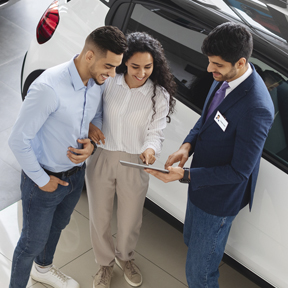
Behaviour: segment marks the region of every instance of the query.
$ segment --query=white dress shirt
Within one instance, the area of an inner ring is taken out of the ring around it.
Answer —
[[[232,81],[228,82],[229,86],[226,90],[225,96],[226,98],[229,93],[230,93],[245,80],[251,75],[253,71],[250,64],[248,62],[248,68],[244,74],[238,78]]]
[[[102,131],[105,137],[105,143],[98,146],[109,151],[123,151],[132,154],[140,154],[148,148],[152,148],[155,152],[155,156],[158,157],[161,151],[164,138],[163,130],[166,126],[166,119],[169,109],[169,93],[162,87],[156,86],[155,106],[156,112],[152,119],[153,111],[153,104],[151,99],[154,87],[152,80],[148,79],[145,84],[140,87],[130,89],[124,78],[124,74],[117,74],[114,78],[107,79],[105,83],[105,88],[103,96],[103,120]]]

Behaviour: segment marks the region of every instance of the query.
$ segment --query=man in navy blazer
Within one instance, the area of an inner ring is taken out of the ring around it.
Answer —
[[[203,108],[202,114],[198,121],[185,139],[179,150],[169,156],[165,166],[171,172],[167,174],[146,169],[146,171],[165,182],[180,180],[180,182],[189,183],[187,207],[184,226],[184,240],[188,248],[186,264],[186,276],[189,287],[194,288],[202,287],[217,288],[219,275],[218,267],[223,256],[225,247],[233,220],[240,210],[248,204],[252,207],[253,198],[263,147],[274,118],[274,107],[269,93],[264,83],[252,64],[248,62],[253,49],[253,39],[249,31],[243,26],[230,22],[217,26],[205,39],[202,46],[202,52],[208,56],[209,62],[207,71],[212,73],[215,80],[212,85]],[[191,154],[193,154],[193,159],[190,168],[182,168]],[[175,163],[180,161],[179,167],[170,167]],[[225,100],[218,100],[220,93]],[[224,83],[226,83],[224,88],[217,89]]]

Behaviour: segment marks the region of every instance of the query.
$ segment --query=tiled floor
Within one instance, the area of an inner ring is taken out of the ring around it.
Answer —
[[[141,287],[146,288],[183,288],[188,286],[185,277],[185,262],[187,247],[183,244],[182,234],[165,222],[144,208],[143,217],[143,224],[140,237],[136,251],[136,259],[137,263],[142,270],[144,281]],[[75,278],[80,284],[82,288],[92,288],[93,277],[99,267],[95,262],[89,236],[89,228],[87,196],[85,191],[83,191],[81,198],[74,211],[70,223],[61,236],[56,252],[54,263],[56,266],[60,267],[63,272]],[[11,261],[15,245],[19,237],[19,231],[21,228],[21,201],[20,201],[0,211],[0,233],[1,237],[0,246],[0,271],[1,287],[8,288],[11,268]],[[227,265],[222,263],[220,267],[220,277],[219,282],[221,288],[256,288],[257,286]],[[111,284],[111,288],[120,288],[131,287],[124,280],[121,270],[116,265],[114,268],[114,275]],[[27,287],[37,288],[50,286],[37,283],[30,279]],[[117,238],[116,219],[114,212],[112,227],[112,234]]]
[[[21,105],[20,86],[20,74],[23,57],[35,32],[36,23],[52,0],[22,0],[10,7],[0,11],[0,128],[0,252],[0,288],[8,288],[9,282],[13,252],[19,237],[21,226],[21,201],[17,202],[20,198],[19,184],[20,174],[20,167],[7,145],[7,140],[18,113]],[[139,241],[136,251],[136,260],[141,268],[144,279],[143,288],[178,288],[187,287],[185,276],[185,259],[187,249],[183,243],[182,234],[150,212],[144,208],[143,224]],[[99,267],[95,262],[89,236],[88,219],[88,210],[87,197],[84,191],[67,228],[63,232],[56,252],[54,264],[61,268],[63,272],[72,276],[80,283],[82,288],[91,288],[93,276]],[[220,277],[219,282],[221,288],[254,288],[258,287],[227,265],[222,263],[220,267]],[[111,288],[121,288],[130,287],[125,281],[119,268],[115,267]],[[48,287],[30,280],[27,287],[39,288]],[[116,218],[113,217],[112,233],[117,237]]]
[[[52,0],[22,0],[7,8],[0,10],[0,103],[0,173],[1,177],[0,184],[0,210],[20,199],[19,187],[20,171],[20,167],[9,148],[7,142],[11,129],[15,121],[21,106],[20,83],[20,76],[23,59],[31,41],[32,37],[35,37],[37,24],[40,18]]]

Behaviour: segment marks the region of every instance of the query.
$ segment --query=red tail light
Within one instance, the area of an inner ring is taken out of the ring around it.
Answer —
[[[36,32],[38,44],[42,44],[46,42],[51,38],[57,27],[59,22],[59,19],[58,0],[55,0],[48,8],[43,15],[40,20],[38,24]]]

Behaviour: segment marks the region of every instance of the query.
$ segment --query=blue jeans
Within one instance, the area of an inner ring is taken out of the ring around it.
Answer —
[[[186,263],[186,276],[189,288],[218,288],[219,286],[218,282],[219,274],[218,268],[223,256],[230,229],[235,216],[221,217],[209,214],[198,208],[188,199],[184,227],[184,241],[188,248]]]
[[[23,213],[23,226],[20,238],[15,249],[13,257],[10,284],[9,288],[25,288],[29,279],[30,272],[34,261],[41,266],[46,266],[52,264],[55,251],[62,231],[70,221],[70,217],[80,197],[83,188],[85,169],[85,163],[83,169],[68,177],[60,178],[70,184],[66,186],[59,185],[57,189],[53,192],[43,192],[22,170],[21,179],[21,186]]]

